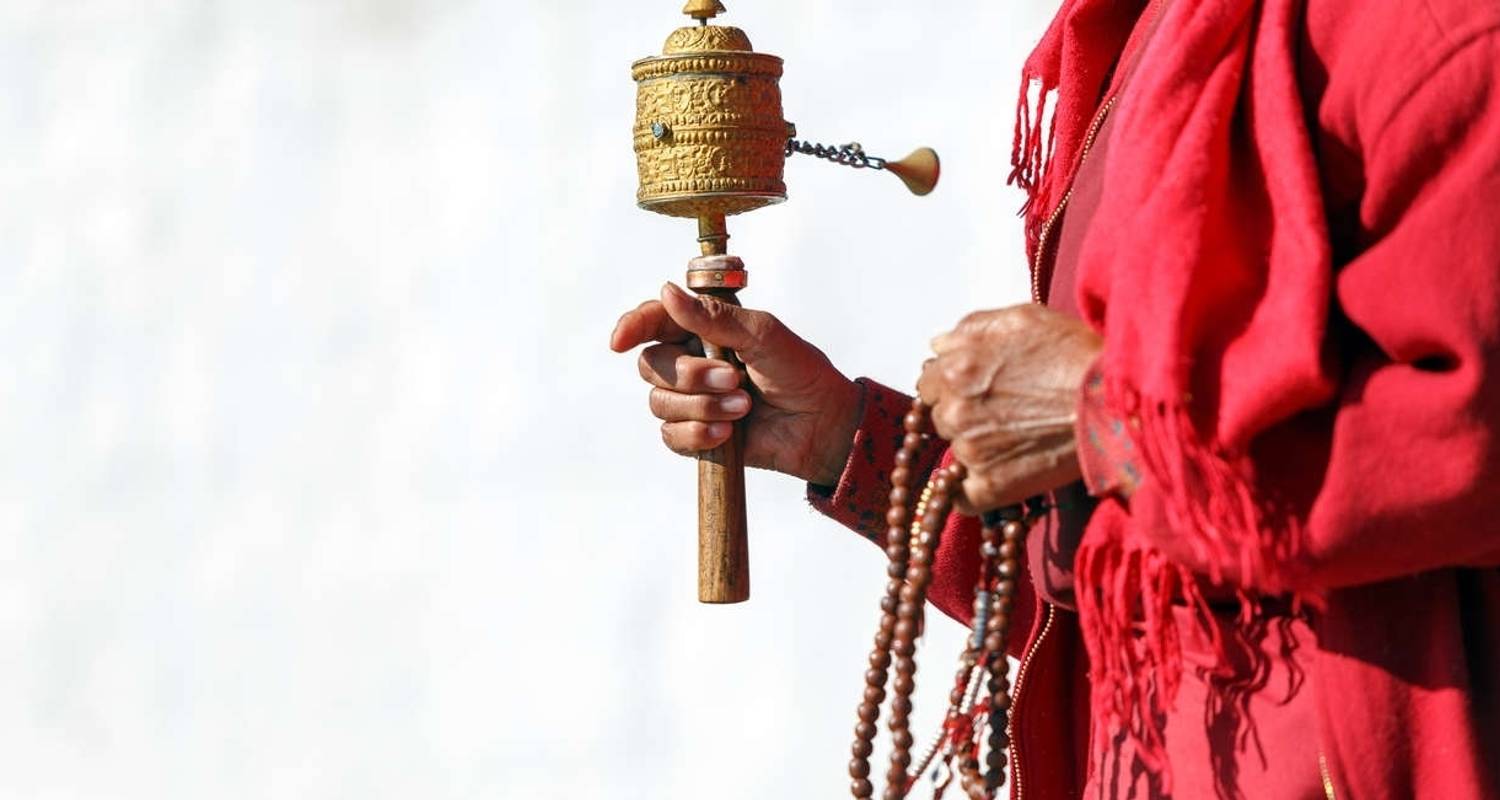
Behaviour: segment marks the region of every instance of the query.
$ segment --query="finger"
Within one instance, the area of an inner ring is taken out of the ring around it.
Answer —
[[[999,371],[998,357],[994,354],[986,354],[987,361],[982,363],[975,350],[969,347],[950,351],[938,357],[935,370],[941,377],[949,397],[980,398],[989,391]]]
[[[963,431],[963,416],[962,401],[950,399],[934,406],[930,415],[933,427],[939,436],[946,441],[957,443],[960,435]]]
[[[993,483],[981,475],[969,475],[961,484],[961,494],[953,500],[953,505],[963,513],[970,515],[977,515],[1001,506],[996,497],[996,491]]]
[[[942,399],[943,391],[943,382],[940,374],[936,368],[938,361],[932,357],[923,362],[922,372],[917,385],[918,394],[924,404],[930,407],[936,407]]]
[[[723,395],[686,394],[655,387],[650,393],[649,406],[653,415],[667,422],[700,421],[731,421],[741,418],[750,410],[751,402],[747,393],[739,390]]]
[[[711,449],[728,440],[733,431],[732,424],[725,422],[682,421],[664,423],[661,428],[663,441],[669,449],[682,455],[695,455],[702,451]]]
[[[774,348],[778,338],[789,334],[776,318],[766,312],[742,308],[716,297],[704,295],[693,296],[669,281],[663,288],[660,302],[676,325],[717,345],[737,350],[745,361],[754,361],[761,352]]]
[[[610,347],[616,352],[624,352],[640,344],[650,341],[673,342],[685,342],[691,335],[674,321],[659,300],[647,301],[621,316],[611,334]]]
[[[939,335],[931,340],[930,345],[934,353],[940,356],[945,355],[955,350],[965,347],[969,342],[969,336],[967,332],[956,329]]]
[[[741,373],[728,362],[696,356],[683,345],[669,344],[657,344],[644,349],[638,361],[638,368],[642,378],[654,386],[688,394],[725,393],[738,388],[742,381]]]

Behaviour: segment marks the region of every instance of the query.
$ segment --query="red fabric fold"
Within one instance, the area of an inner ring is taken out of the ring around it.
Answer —
[[[1168,4],[1115,106],[1112,136],[1129,143],[1128,158],[1110,158],[1104,165],[1105,192],[1094,214],[1111,224],[1091,226],[1079,259],[1079,299],[1084,318],[1107,335],[1100,362],[1109,412],[1132,423],[1132,437],[1168,525],[1211,571],[1201,577],[1168,555],[1118,506],[1097,512],[1076,558],[1080,619],[1097,682],[1093,716],[1102,733],[1127,732],[1141,757],[1170,786],[1170,770],[1157,722],[1170,707],[1181,680],[1181,635],[1171,608],[1175,602],[1195,607],[1201,635],[1222,652],[1245,626],[1225,626],[1206,604],[1204,585],[1232,582],[1275,594],[1290,585],[1282,566],[1295,563],[1300,529],[1257,489],[1244,451],[1255,434],[1334,393],[1323,352],[1332,274],[1321,196],[1296,79],[1293,0],[1201,0]],[[1038,114],[1018,114],[1017,182],[1029,187],[1028,240],[1035,260],[1043,225],[1061,203],[1084,147],[1112,64],[1119,62],[1143,9],[1140,4],[1071,0],[1028,62],[1026,75],[1058,93],[1052,166],[1036,167]],[[1253,615],[1257,599],[1241,591],[1244,613]]]

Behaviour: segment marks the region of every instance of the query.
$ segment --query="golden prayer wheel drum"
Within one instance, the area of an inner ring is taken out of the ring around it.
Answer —
[[[631,69],[637,85],[637,110],[633,134],[639,176],[638,203],[642,208],[672,216],[698,218],[742,213],[786,199],[783,177],[787,141],[795,131],[783,117],[779,83],[784,61],[777,56],[754,52],[746,33],[734,27],[703,24],[676,29],[667,39],[662,54],[635,61]],[[723,7],[707,3],[704,20]]]

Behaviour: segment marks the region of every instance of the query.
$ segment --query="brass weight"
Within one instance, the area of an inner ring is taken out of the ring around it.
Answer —
[[[739,28],[708,24],[726,9],[719,0],[690,0],[682,11],[698,22],[671,32],[660,55],[634,61],[631,74],[638,87],[633,135],[639,178],[637,202],[641,208],[670,216],[694,218],[698,221],[700,255],[689,262],[686,283],[691,290],[737,304],[736,293],[747,285],[748,275],[740,259],[727,253],[726,217],[785,201],[784,165],[789,152],[805,152],[840,163],[893,172],[914,194],[926,195],[937,182],[940,167],[936,153],[925,147],[896,162],[866,156],[857,144],[829,149],[795,142],[796,128],[783,117],[779,82],[784,62],[777,56],[754,52],[749,38]],[[699,601],[706,603],[737,603],[748,599],[750,586],[746,522],[742,424],[736,424],[729,442],[699,455]],[[734,351],[703,341],[705,355],[738,364]]]

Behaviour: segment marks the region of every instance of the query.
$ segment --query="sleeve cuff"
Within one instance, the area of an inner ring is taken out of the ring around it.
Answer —
[[[1113,496],[1128,500],[1142,481],[1138,464],[1138,452],[1133,436],[1139,425],[1139,420],[1119,417],[1107,406],[1102,371],[1097,361],[1086,375],[1080,391],[1076,426],[1077,452],[1082,475],[1090,494],[1098,497]]]
[[[861,416],[843,472],[834,486],[807,485],[807,499],[814,509],[878,544],[884,545],[884,518],[890,490],[890,471],[905,434],[902,420],[911,408],[911,397],[867,378],[857,380],[862,390]],[[945,443],[940,447],[924,447],[916,463],[911,465],[914,486],[921,485],[940,460],[947,448]]]

